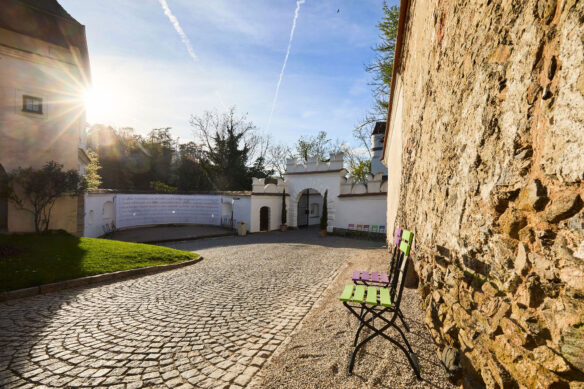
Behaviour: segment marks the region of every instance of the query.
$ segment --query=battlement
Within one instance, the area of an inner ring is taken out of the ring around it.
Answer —
[[[369,174],[365,183],[359,182],[355,182],[353,177],[343,178],[341,182],[341,195],[360,194],[368,194],[387,193],[387,181],[383,182],[383,173],[378,173],[374,175]]]
[[[344,157],[343,151],[338,153],[330,155],[330,161],[326,162],[321,162],[315,157],[309,158],[306,164],[300,163],[295,159],[291,158],[286,160],[286,174],[302,173],[317,172],[335,171],[339,171],[343,169]]]
[[[271,183],[265,184],[265,178],[257,178],[253,177],[252,180],[252,194],[272,194],[283,193],[285,189],[288,193],[288,183],[281,179],[278,179],[276,184]]]

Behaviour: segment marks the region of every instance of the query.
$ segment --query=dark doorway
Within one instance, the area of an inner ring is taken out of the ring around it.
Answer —
[[[7,197],[8,193],[8,185],[7,174],[1,164],[0,166],[0,233],[7,232],[8,228],[8,201]]]
[[[260,231],[269,231],[269,207],[264,206],[260,208]]]
[[[305,227],[309,225],[309,204],[310,198],[309,189],[303,192],[299,199],[298,204],[297,225],[300,229],[300,227]]]

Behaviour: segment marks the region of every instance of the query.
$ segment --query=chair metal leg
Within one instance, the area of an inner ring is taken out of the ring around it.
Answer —
[[[364,317],[364,307],[361,307],[361,312],[360,310],[359,316],[360,324],[358,329],[356,332],[355,338],[353,343],[353,347],[355,347],[357,344],[357,340],[358,342],[359,335],[364,325],[363,321]]]
[[[406,321],[405,320],[401,311],[402,310],[398,310],[398,314],[399,318],[407,332],[410,332],[410,328]]]
[[[398,312],[394,312],[393,317],[389,320],[380,315],[388,310],[375,311],[371,309],[366,308],[362,304],[361,309],[362,313],[364,307],[366,312],[364,314],[360,313],[358,314],[351,306],[346,303],[343,303],[349,310],[353,314],[361,321],[359,332],[363,326],[366,326],[374,332],[356,345],[354,351],[352,352],[348,368],[348,375],[352,375],[356,354],[361,347],[372,339],[377,336],[381,336],[399,348],[406,356],[417,378],[421,379],[420,370],[418,360],[402,330],[395,324],[395,320],[399,317]],[[397,328],[408,349],[384,333],[384,332],[391,327]],[[370,324],[377,317],[388,323],[379,330]],[[370,318],[366,320],[364,319],[368,312],[372,314]]]

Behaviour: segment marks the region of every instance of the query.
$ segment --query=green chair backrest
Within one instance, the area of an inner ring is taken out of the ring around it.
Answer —
[[[407,244],[411,246],[412,244],[414,233],[408,230],[404,230],[402,233],[402,243],[403,241],[407,242]]]

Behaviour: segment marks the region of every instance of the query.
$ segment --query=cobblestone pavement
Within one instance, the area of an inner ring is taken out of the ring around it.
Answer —
[[[378,247],[379,243],[345,239],[336,237],[318,238],[314,230],[281,233],[258,234],[246,237],[230,237],[168,244],[175,248],[197,251],[206,258],[201,262],[185,268],[93,287],[73,289],[0,304],[0,387],[68,387],[99,386],[116,388],[171,387],[234,388],[245,387],[278,346],[286,339],[305,315],[347,258],[368,248]]]

